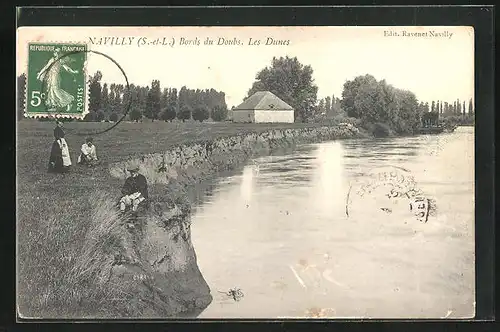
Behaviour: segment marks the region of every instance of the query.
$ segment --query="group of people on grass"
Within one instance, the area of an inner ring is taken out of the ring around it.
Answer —
[[[139,206],[147,205],[148,193],[148,187],[146,178],[141,174],[139,174],[139,165],[131,165],[126,169],[131,175],[126,180],[122,189],[122,196],[119,201],[120,211],[124,212],[130,209],[134,212],[137,212]],[[65,139],[65,134],[63,128],[62,122],[57,120],[54,132],[54,139],[50,155],[48,169],[49,173],[66,173],[70,170],[72,163],[68,145]],[[88,137],[85,142],[81,147],[77,162],[80,165],[84,165],[91,167],[98,165],[100,160],[97,157],[96,146],[94,145],[92,137]]]
[[[68,145],[65,139],[65,135],[61,121],[57,121],[54,131],[54,143],[53,141],[49,162],[48,171],[52,173],[67,173],[72,165],[72,163]],[[96,149],[92,137],[88,137],[85,142],[81,147],[80,153],[76,162],[80,165],[94,166],[99,163],[97,156]]]

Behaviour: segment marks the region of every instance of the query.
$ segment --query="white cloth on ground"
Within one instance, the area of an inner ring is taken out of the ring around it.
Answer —
[[[61,138],[58,140],[57,141],[61,149],[62,156],[63,162],[63,166],[70,166],[72,165],[71,158],[69,153],[69,149],[67,143],[64,138]]]

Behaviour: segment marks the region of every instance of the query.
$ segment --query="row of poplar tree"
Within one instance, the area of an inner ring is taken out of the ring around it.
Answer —
[[[201,121],[211,118],[215,121],[222,121],[226,119],[228,113],[224,92],[220,92],[213,89],[199,90],[189,89],[184,85],[179,91],[175,88],[161,88],[160,80],[153,80],[150,86],[142,86],[130,84],[128,90],[123,84],[113,84],[101,83],[102,75],[98,70],[90,79],[89,94],[89,112],[84,120],[91,121],[100,121],[105,120],[116,121],[123,116],[124,112],[128,111],[129,120],[138,121],[143,118],[154,120],[170,121],[174,119],[178,119],[183,121],[191,119]]]
[[[468,106],[466,109],[466,101],[461,101],[458,99],[451,103],[445,102],[438,100],[437,102],[432,100],[430,111],[439,113],[440,115],[447,116],[456,116],[461,115],[466,116],[464,115],[473,116],[474,114],[474,109],[472,99],[469,99]]]
[[[332,95],[332,97],[328,96],[324,98],[319,99],[318,102],[318,108],[317,112],[319,115],[323,115],[327,117],[332,117],[340,113],[341,111],[341,103],[340,99],[335,97],[335,95]]]

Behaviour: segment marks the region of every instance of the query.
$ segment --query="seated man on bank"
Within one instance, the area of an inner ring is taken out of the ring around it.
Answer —
[[[141,203],[148,199],[148,195],[147,180],[143,175],[138,173],[139,169],[139,165],[134,165],[127,168],[131,175],[127,178],[123,187],[122,192],[123,196],[120,201],[120,209],[123,213],[128,207],[131,207],[133,212],[136,212],[138,208]]]
[[[78,158],[78,164],[91,166],[97,164],[98,160],[96,152],[96,148],[94,144],[93,145],[93,141],[92,137],[88,137],[85,142],[81,147],[81,152]]]

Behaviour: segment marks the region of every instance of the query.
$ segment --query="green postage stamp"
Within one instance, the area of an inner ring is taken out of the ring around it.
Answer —
[[[87,45],[80,43],[28,43],[28,60],[25,107],[25,117],[68,117],[82,119],[88,112],[88,88],[86,80]]]

